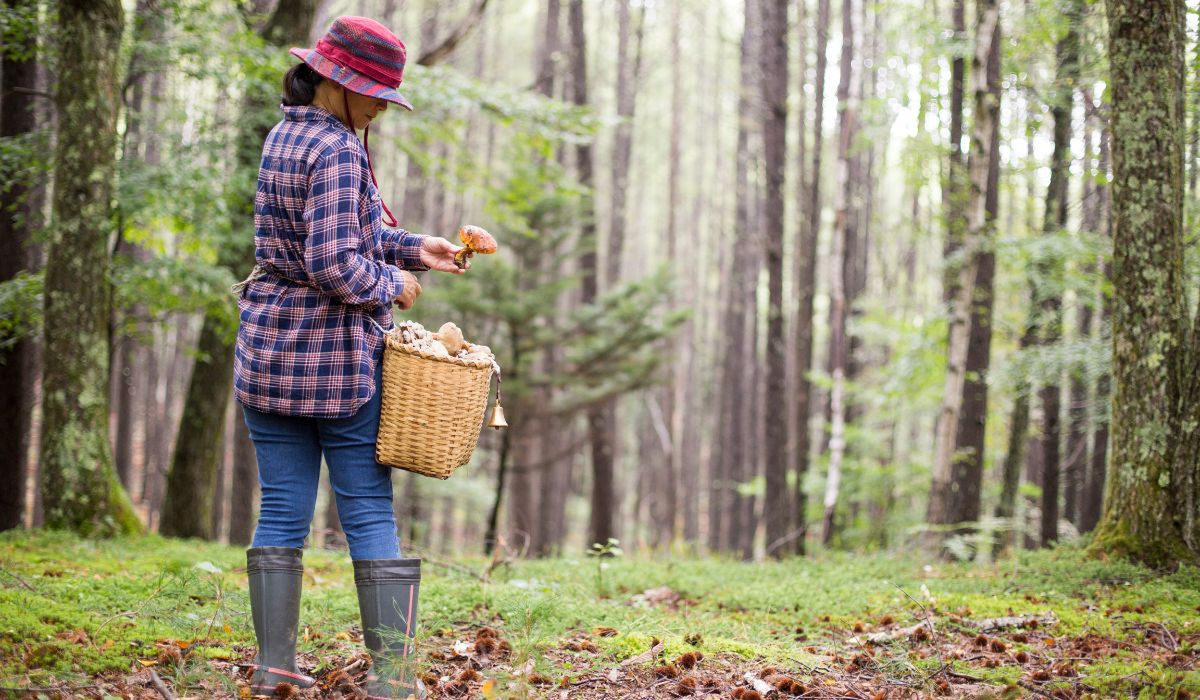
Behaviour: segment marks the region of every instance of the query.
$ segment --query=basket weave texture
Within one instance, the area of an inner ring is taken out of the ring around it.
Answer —
[[[381,412],[375,457],[379,463],[427,476],[445,479],[470,460],[480,434],[488,399],[492,369],[491,363],[444,356],[415,349],[402,343],[397,332],[387,334],[383,355]]]

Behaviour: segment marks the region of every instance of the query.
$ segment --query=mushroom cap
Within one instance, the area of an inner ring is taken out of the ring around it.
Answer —
[[[453,322],[446,322],[433,337],[443,345],[450,355],[457,355],[460,350],[467,345],[462,332]]]
[[[496,240],[485,230],[477,226],[469,225],[465,225],[460,228],[459,235],[460,240],[467,248],[476,253],[487,254],[491,254],[496,252],[498,248]]]

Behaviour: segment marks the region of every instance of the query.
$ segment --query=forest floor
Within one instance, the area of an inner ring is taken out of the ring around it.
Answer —
[[[507,562],[491,569],[487,560],[426,558],[421,591],[419,665],[435,697],[516,698],[804,697],[819,698],[1012,697],[1185,698],[1200,696],[1200,570],[1190,567],[1165,575],[1122,562],[1085,560],[1077,549],[1063,547],[985,565],[924,562],[919,555],[826,555],[783,562],[745,563],[723,559],[579,558]],[[60,533],[9,531],[0,542],[0,697],[249,698],[242,663],[253,657],[253,643],[241,548],[147,537],[93,542]],[[299,697],[357,697],[365,668],[351,568],[345,552],[307,551],[301,637],[301,667],[321,681]]]

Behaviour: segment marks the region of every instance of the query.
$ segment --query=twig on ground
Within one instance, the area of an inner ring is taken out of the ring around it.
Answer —
[[[149,668],[149,673],[154,687],[164,700],[175,700],[174,696],[153,668]]]
[[[0,573],[3,573],[11,578],[24,588],[32,592],[37,593],[37,590],[23,579],[14,573],[0,566]]]
[[[867,643],[878,645],[904,638],[909,637],[922,627],[927,625],[924,621],[914,626],[876,633],[869,635],[866,639]]]
[[[361,658],[357,659],[341,669],[345,673],[348,675],[352,675],[361,669],[365,664],[365,660]]]
[[[485,569],[483,575],[485,581],[490,580],[490,577],[495,570],[514,561],[515,557],[511,556],[501,556],[504,554],[509,554],[507,544],[503,536],[498,535],[493,550],[492,560]]]
[[[914,598],[898,585],[894,586],[899,590],[910,600],[917,604],[925,614],[924,621],[932,637],[936,642],[936,631],[933,624],[931,614],[924,604]]]
[[[994,632],[1001,629],[1016,627],[1024,627],[1035,621],[1039,626],[1056,625],[1059,621],[1052,611],[1048,611],[1041,615],[1034,614],[1030,615],[1010,616],[987,619],[979,621],[965,621],[985,633]]]
[[[1165,625],[1159,622],[1150,623],[1157,626],[1163,631],[1164,638],[1170,643],[1163,645],[1169,650],[1173,652],[1177,651],[1178,648],[1177,641],[1174,636]]]
[[[770,556],[777,548],[786,544],[798,538],[806,535],[807,531],[807,524],[790,532],[778,538],[767,546],[764,551],[764,556]]]

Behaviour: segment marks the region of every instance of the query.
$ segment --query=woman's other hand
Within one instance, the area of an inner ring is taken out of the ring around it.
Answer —
[[[403,310],[407,310],[411,308],[417,298],[422,293],[422,289],[415,275],[407,271],[401,271],[401,276],[403,283],[403,287],[400,295],[395,298],[394,302]]]
[[[420,259],[423,264],[433,270],[458,274],[463,274],[466,269],[461,269],[454,263],[454,254],[460,250],[462,246],[457,246],[445,238],[429,236],[422,241],[420,253]]]

